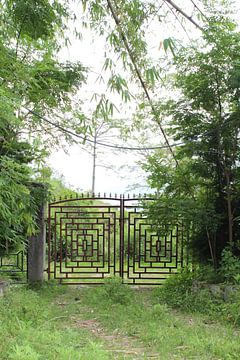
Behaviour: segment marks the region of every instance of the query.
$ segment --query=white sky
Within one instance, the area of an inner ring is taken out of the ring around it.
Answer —
[[[142,183],[142,185],[146,185],[144,181],[144,173],[142,172],[141,180],[137,171],[131,168],[136,166],[140,156],[130,153],[124,153],[121,151],[114,151],[111,149],[101,147],[98,161],[98,165],[96,169],[96,184],[95,188],[96,192],[102,192],[126,193],[131,185],[137,183]],[[96,79],[101,71],[104,63],[103,51],[105,42],[104,39],[98,37],[93,43],[91,39],[93,34],[87,30],[83,30],[83,40],[73,39],[70,47],[62,50],[61,55],[62,60],[79,61],[84,65],[91,69],[88,78],[88,83],[79,92],[79,98],[84,101],[83,108],[87,111],[92,105],[90,100],[95,91],[101,92],[105,91],[105,86],[96,82]],[[92,172],[92,156],[84,150],[84,145],[73,145],[68,148],[68,154],[62,150],[53,152],[49,159],[49,164],[56,174],[63,175],[69,185],[84,191],[91,190]],[[117,144],[120,140],[112,138],[111,143]],[[118,96],[113,96],[114,102],[118,103]],[[113,169],[107,169],[101,165],[108,166]],[[128,166],[128,169],[119,169],[126,166]],[[143,191],[139,187],[136,192]],[[126,105],[127,108],[132,105]],[[126,113],[131,110],[129,108]],[[144,192],[147,190],[144,188]]]
[[[99,157],[99,163],[107,164],[115,170],[113,171],[101,167],[97,167],[96,172],[96,192],[117,193],[125,193],[137,183],[142,185],[142,188],[136,187],[136,192],[147,192],[146,182],[145,180],[146,176],[137,164],[141,157],[139,153],[128,152],[124,153],[120,152],[114,152],[110,149],[101,148],[102,153]],[[89,30],[83,30],[83,40],[72,39],[70,46],[62,50],[60,55],[62,60],[79,61],[84,65],[91,69],[87,85],[79,90],[79,98],[84,101],[83,109],[88,111],[93,106],[90,101],[93,93],[97,91],[104,92],[106,85],[96,83],[97,74],[101,73],[102,68],[104,61],[105,39],[98,37]],[[49,160],[49,165],[54,169],[57,174],[63,175],[67,183],[81,190],[86,191],[91,189],[92,157],[83,149],[83,145],[74,145],[69,147],[68,154],[61,150],[52,154]],[[182,41],[186,41],[186,36],[179,24],[179,31],[176,35],[176,30],[166,22],[162,23],[158,22],[152,24],[148,34],[149,40],[149,49],[152,57],[158,61],[163,54],[163,49],[159,50],[159,46],[160,42],[169,37],[182,36]],[[130,117],[132,112],[131,104],[122,109],[121,117]],[[185,24],[190,30],[190,34],[193,38],[199,35],[199,32],[195,30],[193,26]],[[113,138],[110,143],[119,143],[119,140]],[[119,101],[116,94],[113,98],[114,103]],[[157,144],[162,143],[162,141],[159,137]],[[190,7],[187,11],[191,14]],[[178,4],[182,6],[182,1]]]
[[[96,192],[104,192],[125,193],[137,183],[141,184],[140,188],[136,188],[136,192],[146,192],[146,188],[145,175],[137,164],[140,158],[139,154],[135,153],[118,151],[113,152],[112,149],[100,147],[101,153],[99,156],[98,164],[106,165],[114,170],[99,166],[96,169],[96,183],[95,188]],[[79,61],[91,70],[88,76],[88,83],[79,92],[79,98],[84,101],[83,109],[86,111],[93,106],[90,101],[94,92],[105,92],[106,85],[96,82],[99,73],[101,73],[104,62],[105,39],[102,37],[98,37],[89,30],[82,30],[83,36],[82,40],[72,39],[69,47],[62,50],[60,54],[62,60]],[[84,145],[74,145],[69,147],[67,155],[63,150],[55,151],[50,157],[49,164],[57,174],[63,175],[67,183],[84,191],[91,190],[92,168],[92,159],[91,155],[84,151]],[[124,110],[125,114],[121,113],[121,117],[126,117],[131,115],[131,104],[126,104]],[[156,44],[154,49],[156,53],[159,46],[159,37],[152,42]],[[118,95],[113,95],[113,102],[120,106]],[[111,143],[117,144],[120,140],[112,138]]]

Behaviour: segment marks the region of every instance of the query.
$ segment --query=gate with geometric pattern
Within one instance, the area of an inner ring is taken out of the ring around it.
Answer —
[[[104,283],[104,279],[114,276],[121,277],[123,283],[134,285],[154,285],[161,284],[165,278],[178,271],[188,262],[187,246],[181,225],[157,227],[149,220],[144,211],[144,204],[155,199],[147,197],[102,196],[83,195],[75,199],[62,199],[48,204],[47,236],[48,240],[48,264],[47,271],[49,279],[53,278],[64,284],[99,284]]]

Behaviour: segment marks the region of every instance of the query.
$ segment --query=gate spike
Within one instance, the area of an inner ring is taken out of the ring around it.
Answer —
[[[87,197],[89,197],[89,192],[87,192]]]
[[[94,198],[95,197],[95,193],[93,191],[92,193],[92,197]]]
[[[133,198],[137,197],[135,196],[137,195],[133,194]]]
[[[115,198],[117,198],[117,194],[115,192]]]
[[[62,200],[62,196],[60,196],[59,198],[60,202]]]
[[[141,193],[139,193],[138,197],[141,198]]]
[[[104,198],[106,198],[106,193],[104,193]]]
[[[146,192],[145,194],[144,192],[144,198],[148,197],[147,196]]]
[[[128,200],[130,198],[130,194],[128,192]]]
[[[109,195],[110,199],[112,196],[111,192]]]
[[[98,194],[98,198],[100,198],[100,191]]]
[[[124,200],[125,196],[124,193],[122,197],[123,197]]]

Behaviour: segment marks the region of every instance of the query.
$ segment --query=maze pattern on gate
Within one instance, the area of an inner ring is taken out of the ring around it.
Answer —
[[[128,223],[127,238],[125,236],[125,242],[128,241],[125,246],[126,252],[124,257],[128,264],[124,272],[125,282],[136,284],[148,284],[150,285],[161,284],[163,280],[167,278],[168,275],[177,271],[179,267],[183,267],[183,247],[182,238],[179,237],[179,230],[178,225],[173,227],[167,226],[162,226],[157,231],[147,217],[146,217],[134,207],[129,209],[127,213],[127,219],[124,221]]]
[[[119,232],[117,229],[118,222],[119,206],[57,206],[51,205],[50,210],[49,249],[50,254],[49,259],[49,274],[53,275],[55,279],[59,279],[63,283],[77,283],[81,282],[88,283],[99,283],[100,280],[119,272],[118,265],[116,259],[117,253],[116,244],[118,241]]]
[[[15,253],[6,254],[2,255],[0,253],[0,274],[1,272],[12,273],[21,273],[27,272],[26,265],[27,267],[26,260],[26,254],[24,250],[21,250]]]

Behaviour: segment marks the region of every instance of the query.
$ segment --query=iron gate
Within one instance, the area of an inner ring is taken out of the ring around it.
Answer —
[[[25,244],[25,247],[21,250],[19,250],[15,252],[8,252],[0,253],[0,276],[5,275],[6,277],[11,279],[13,283],[22,283],[27,281],[27,247]]]
[[[156,228],[147,217],[143,210],[143,203],[155,200],[150,198],[116,196],[92,197],[81,197],[61,200],[50,203],[48,207],[48,224],[47,228],[48,248],[48,266],[47,270],[49,279],[54,278],[59,280],[61,284],[103,284],[105,277],[118,276],[122,278],[123,283],[141,285],[145,284],[152,285],[161,284],[164,279],[184,266],[184,262],[188,262],[188,255],[184,254],[186,248],[182,228],[178,225],[171,227],[164,226]]]

